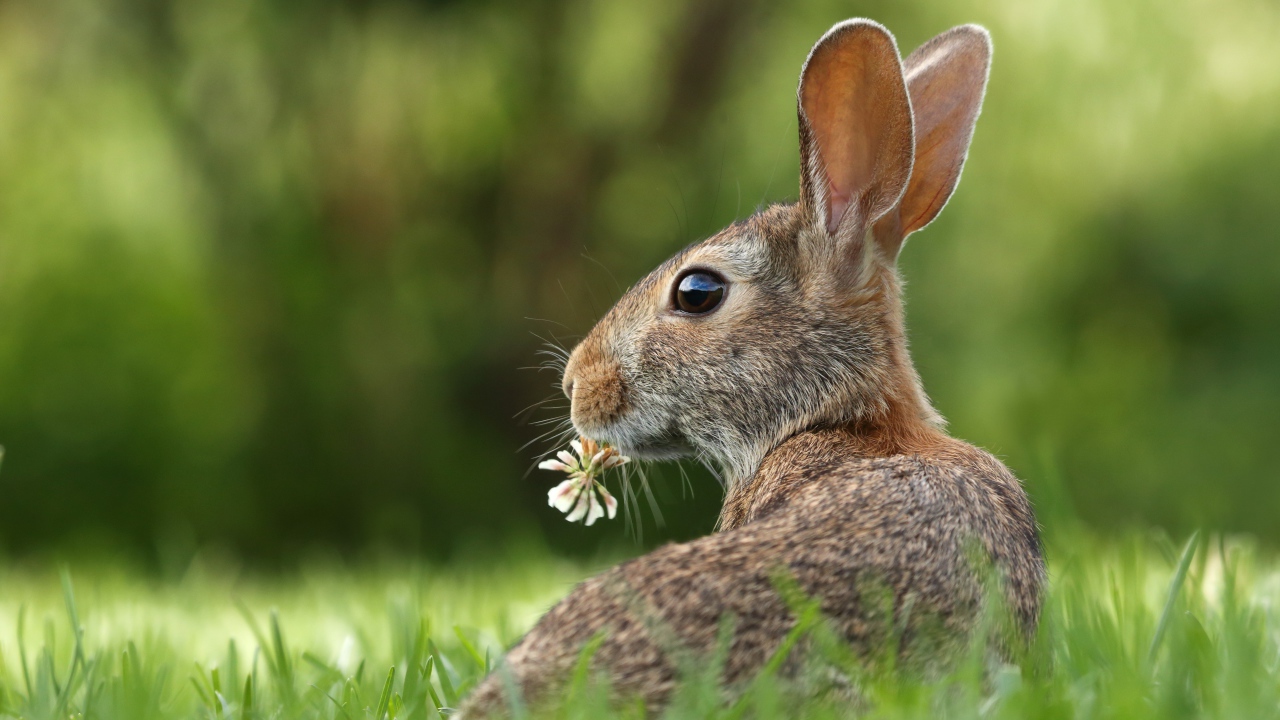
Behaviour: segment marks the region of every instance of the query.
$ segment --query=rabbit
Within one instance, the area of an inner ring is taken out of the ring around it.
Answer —
[[[1027,643],[1036,629],[1046,577],[1036,519],[1021,482],[995,457],[945,433],[909,357],[896,259],[906,237],[934,220],[958,183],[984,95],[991,56],[990,34],[977,25],[958,26],[926,42],[903,62],[890,31],[872,20],[853,19],[836,24],[815,44],[802,69],[798,90],[801,177],[799,202],[771,206],[678,253],[630,289],[572,352],[562,378],[574,427],[581,433],[643,460],[701,455],[722,467],[727,489],[716,532],[691,542],[667,545],[585,581],[544,615],[462,705],[464,718],[504,715],[515,692],[527,703],[549,702],[569,679],[586,643],[598,637],[591,668],[607,677],[614,697],[658,713],[670,700],[683,658],[712,657],[726,616],[732,622],[721,673],[726,696],[732,698],[778,649],[797,619],[779,587],[779,572],[819,605],[826,622],[861,656],[872,657],[902,622],[898,667],[946,668],[994,596],[1002,601],[1015,643]],[[944,641],[925,643],[927,622]],[[999,591],[983,592],[992,576]]]

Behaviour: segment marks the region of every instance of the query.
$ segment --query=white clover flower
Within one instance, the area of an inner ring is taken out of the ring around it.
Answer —
[[[629,462],[629,458],[618,453],[614,448],[602,446],[589,438],[584,437],[570,442],[576,456],[566,451],[559,451],[556,459],[548,459],[537,465],[540,469],[566,472],[570,477],[548,492],[548,505],[566,514],[566,521],[573,522],[585,519],[585,525],[589,526],[602,517],[615,518],[617,510],[617,501],[597,478],[606,470]]]

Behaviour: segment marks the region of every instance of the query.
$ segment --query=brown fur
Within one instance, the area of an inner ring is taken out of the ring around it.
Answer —
[[[566,395],[575,399],[574,410],[580,415],[597,419],[602,422],[612,422],[627,410],[627,388],[616,363],[603,356],[596,345],[586,347],[576,366],[578,370],[574,375],[566,375]]]
[[[896,257],[906,235],[931,220],[955,188],[985,86],[989,44],[984,31],[968,25],[943,34],[909,58],[905,75],[890,34],[867,20],[840,23],[819,42],[802,72],[800,96],[802,175],[800,202],[771,207],[678,254],[631,289],[573,352],[564,375],[574,424],[583,433],[638,457],[663,458],[694,453],[721,466],[729,485],[716,534],[687,543],[669,545],[589,579],[548,612],[466,702],[466,716],[501,714],[506,706],[505,675],[531,703],[555,697],[588,641],[603,633],[593,666],[607,675],[618,698],[641,698],[651,711],[665,706],[685,664],[711,655],[724,617],[734,621],[722,678],[730,697],[761,668],[797,622],[777,586],[779,575],[791,577],[861,657],[877,657],[895,627],[902,630],[898,667],[927,672],[945,670],[974,626],[986,596],[974,552],[996,569],[1019,638],[1027,639],[1037,624],[1044,570],[1032,508],[1018,480],[993,456],[947,435],[924,393],[908,354]],[[674,310],[672,285],[690,268],[718,272],[727,282],[724,299],[716,311],[693,317]],[[786,677],[799,677],[806,653],[798,652],[782,668]]]

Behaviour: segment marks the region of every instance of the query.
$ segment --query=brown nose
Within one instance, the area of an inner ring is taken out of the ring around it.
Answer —
[[[579,375],[580,357],[581,345],[578,346],[570,354],[566,362],[562,379],[561,388],[567,398],[572,402],[576,379]]]

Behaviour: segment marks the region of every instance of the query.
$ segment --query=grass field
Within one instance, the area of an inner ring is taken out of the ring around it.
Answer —
[[[438,708],[450,708],[545,608],[591,570],[530,551],[499,562],[478,562],[437,568],[396,561],[366,562],[357,569],[318,561],[285,575],[256,576],[214,559],[197,557],[186,569],[165,581],[125,567],[97,563],[63,570],[10,563],[0,574],[0,716],[31,718],[329,718],[438,717]],[[1188,550],[1156,536],[1104,542],[1082,534],[1051,547],[1052,590],[1039,637],[1023,663],[985,670],[980,651],[942,682],[917,683],[883,671],[858,675],[870,717],[1077,718],[1274,717],[1279,714],[1280,566],[1242,541],[1202,540]],[[724,706],[706,678],[714,674],[714,661],[680,691],[670,717],[823,717],[843,714],[830,704],[795,705],[767,675],[754,684],[740,703]],[[560,716],[596,717],[603,713],[600,692],[579,681]]]

